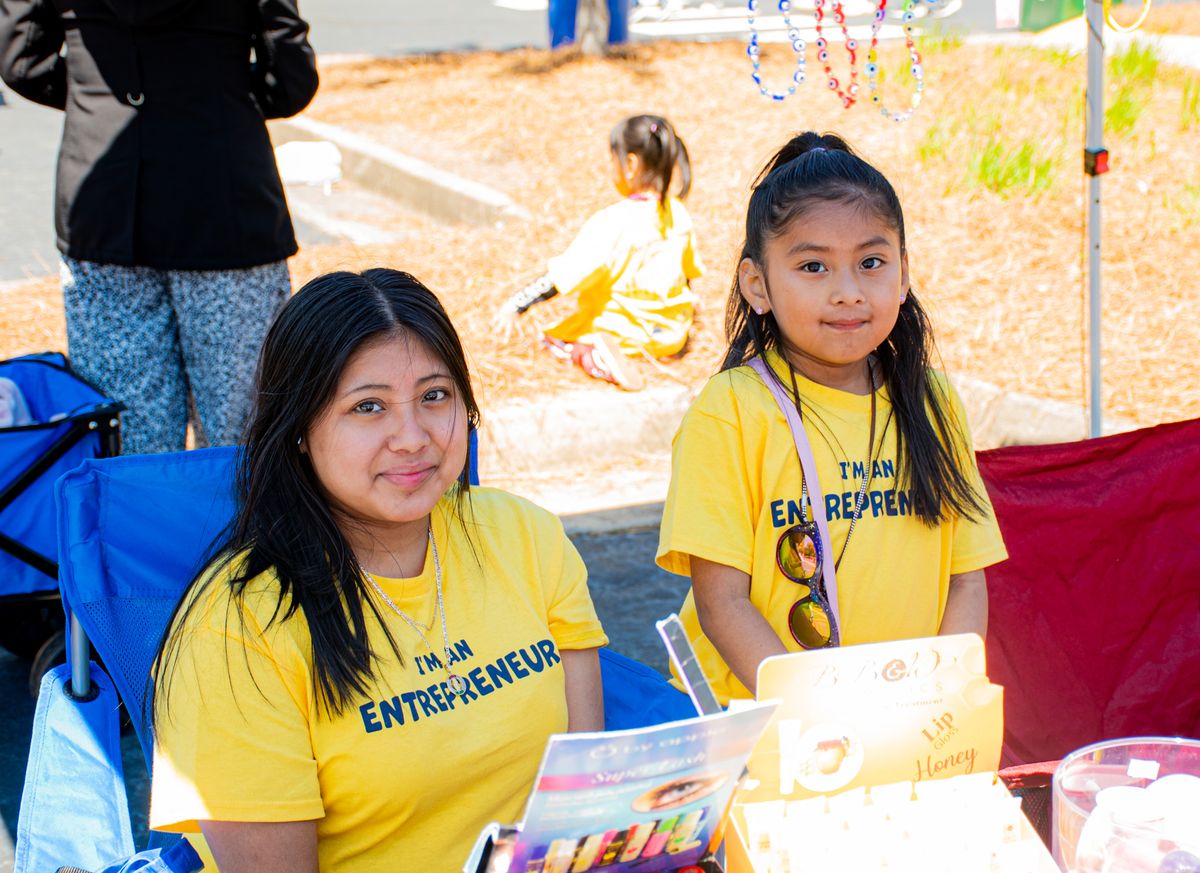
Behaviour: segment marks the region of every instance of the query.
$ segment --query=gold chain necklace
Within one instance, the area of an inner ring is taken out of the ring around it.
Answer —
[[[447,684],[450,693],[461,696],[467,689],[466,681],[460,676],[450,670],[451,652],[448,639],[448,635],[442,588],[442,569],[437,545],[430,525],[427,534],[433,557],[435,573],[437,612],[440,617],[445,659],[444,667],[448,675]],[[418,622],[395,604],[370,573],[366,573],[367,578],[371,586],[381,599],[419,635],[432,654],[434,648]],[[431,629],[425,625],[426,630]]]

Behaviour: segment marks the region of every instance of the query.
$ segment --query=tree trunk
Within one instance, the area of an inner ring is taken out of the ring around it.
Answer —
[[[609,25],[609,14],[606,0],[578,0],[576,20],[576,41],[582,53],[595,56],[602,55],[606,48]]]

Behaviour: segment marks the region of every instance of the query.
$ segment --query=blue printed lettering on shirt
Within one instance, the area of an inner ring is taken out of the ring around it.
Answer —
[[[376,705],[372,700],[360,705],[359,709],[364,725],[364,730],[369,733],[375,732],[383,729],[384,726],[380,723],[373,711]]]
[[[383,700],[379,701],[380,714],[385,728],[391,727],[393,721],[399,724],[404,724],[404,718],[403,708],[399,697],[394,696],[389,700]]]
[[[561,655],[552,639],[544,639],[508,652],[486,664],[476,666],[468,671],[454,671],[465,681],[466,687],[461,694],[451,694],[446,679],[377,701],[367,701],[358,707],[365,734],[415,724],[454,710],[457,703],[466,705],[497,692],[561,663]],[[417,655],[414,660],[419,675],[430,675],[436,663],[443,670],[442,661],[434,655]],[[454,664],[475,655],[467,641],[463,640],[450,649],[448,664]]]

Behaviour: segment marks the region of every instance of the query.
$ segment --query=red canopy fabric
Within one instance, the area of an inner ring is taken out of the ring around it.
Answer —
[[[1200,421],[1196,419],[1088,441],[1053,445],[1009,447],[978,453],[978,460],[1011,558],[987,570],[990,612],[987,645],[990,678],[1005,687],[1004,766],[1058,759],[1077,748],[1104,739],[1149,735],[1200,737]]]

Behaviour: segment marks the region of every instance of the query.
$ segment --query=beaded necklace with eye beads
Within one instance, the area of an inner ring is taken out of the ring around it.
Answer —
[[[758,0],[747,0],[748,22],[750,34],[747,51],[752,67],[752,78],[758,88],[761,95],[775,101],[782,101],[796,92],[797,86],[803,84],[806,78],[806,60],[805,56],[807,45],[798,28],[793,26],[790,16],[791,0],[778,0],[778,9],[782,15],[784,24],[796,58],[796,69],[792,75],[792,83],[788,85],[785,91],[776,91],[763,84],[761,72],[759,35],[755,17],[758,11]]]
[[[905,110],[895,111],[890,110],[884,105],[878,80],[879,68],[877,50],[879,30],[885,18],[886,0],[881,0],[871,30],[871,39],[865,67],[872,104],[877,107],[881,115],[898,123],[906,122],[913,114],[921,100],[925,85],[921,55],[916,49],[913,35],[915,28],[914,0],[906,0],[902,12],[902,21],[905,34],[905,42],[910,62],[909,72],[914,81],[914,90],[909,107]]]
[[[816,44],[818,52],[817,57],[823,63],[829,89],[835,92],[842,102],[845,109],[849,109],[855,102],[859,91],[857,61],[858,42],[849,35],[845,20],[845,10],[841,0],[829,0],[831,15],[840,28],[850,65],[849,82],[845,90],[842,89],[838,79],[834,76],[830,60],[829,46],[823,32],[823,24],[827,0],[814,0],[814,16],[817,35]]]

